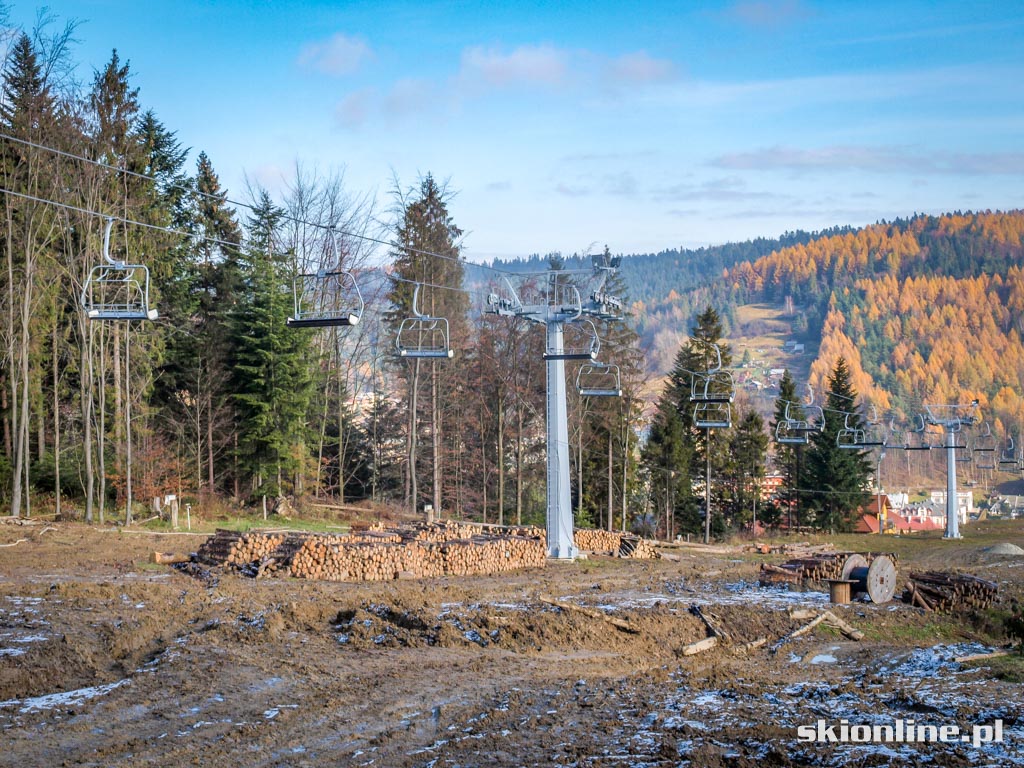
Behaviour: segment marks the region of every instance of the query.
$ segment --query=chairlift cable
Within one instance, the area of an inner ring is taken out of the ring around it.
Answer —
[[[321,229],[331,230],[339,234],[391,248],[399,248],[411,253],[440,258],[462,264],[468,263],[462,259],[408,246],[399,246],[393,242],[354,232],[338,229],[332,225],[308,221],[282,211],[281,218],[294,223]],[[155,176],[114,166],[103,162],[0,132],[0,138],[69,158],[79,160],[114,172],[158,183],[162,183]],[[257,210],[255,205],[235,200],[231,198],[202,192],[180,183],[170,183],[167,187],[181,190],[200,197],[216,200],[253,211]],[[513,271],[505,270],[484,264],[479,264],[480,267],[501,274],[519,274]],[[155,228],[171,230],[150,225],[141,225]],[[211,241],[221,242],[214,239],[207,238]],[[127,219],[120,219],[128,223]]]

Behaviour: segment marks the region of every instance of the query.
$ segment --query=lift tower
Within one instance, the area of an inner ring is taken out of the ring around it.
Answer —
[[[609,320],[621,318],[622,301],[617,297],[604,294],[603,289],[608,278],[618,267],[619,259],[612,259],[598,265],[591,271],[553,269],[539,275],[544,285],[534,303],[525,305],[508,279],[504,278],[504,290],[500,293],[490,293],[487,298],[488,312],[505,316],[519,316],[546,327],[546,388],[547,508],[546,524],[548,557],[570,561],[579,554],[574,542],[571,496],[565,360],[580,360],[592,363],[597,358],[598,342],[595,332],[587,345],[565,347],[565,328],[577,322],[584,329],[593,328],[592,318]],[[597,279],[597,287],[584,301],[577,286],[570,282],[571,277],[580,273]]]
[[[957,493],[956,456],[957,442],[956,437],[963,427],[972,427],[977,420],[978,400],[973,400],[970,405],[947,404],[943,405],[924,405],[924,418],[930,425],[942,427],[944,431],[947,462],[946,514],[947,522],[944,538],[951,539],[961,539],[959,528],[959,509]]]

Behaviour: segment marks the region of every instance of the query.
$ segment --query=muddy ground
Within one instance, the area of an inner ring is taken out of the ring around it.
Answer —
[[[1024,557],[987,557],[969,539],[955,545],[939,541],[901,554],[901,569],[957,565],[1000,584],[1001,602],[994,611],[959,617],[937,617],[901,603],[834,606],[832,610],[867,634],[859,643],[825,627],[774,648],[777,640],[805,623],[792,610],[829,608],[825,593],[757,587],[759,556],[736,550],[672,549],[674,560],[636,561],[601,558],[499,576],[351,584],[251,578],[224,572],[181,571],[147,562],[151,551],[195,551],[204,537],[103,531],[81,524],[0,525],[0,766],[269,766],[563,766],[1024,765],[1023,685],[997,677],[993,666],[952,660],[1003,642],[998,616],[1024,595]],[[988,725],[1001,718],[1003,743],[869,744],[800,742],[797,727],[806,724],[892,725],[899,717],[925,724]],[[731,633],[733,644],[684,658],[682,648],[708,634],[689,608],[696,603],[711,611]],[[544,594],[626,620],[636,631],[539,601]],[[736,647],[764,636],[768,644],[743,654]],[[1007,541],[1024,544],[1018,529]]]

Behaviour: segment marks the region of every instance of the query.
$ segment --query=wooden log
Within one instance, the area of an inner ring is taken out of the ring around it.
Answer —
[[[192,555],[172,553],[165,553],[154,551],[151,555],[151,562],[158,564],[172,564],[190,562]]]
[[[864,633],[846,622],[828,610],[825,614],[825,623],[839,630],[843,635],[852,640],[859,641],[864,638]]]
[[[914,582],[910,582],[910,588],[912,603],[916,603],[921,607],[928,611],[934,611],[934,607],[932,605],[920,592]]]
[[[689,607],[690,613],[696,616],[704,623],[711,635],[720,639],[723,643],[728,644],[731,640],[729,634],[712,620],[712,616],[703,612],[699,605],[694,604]]]
[[[766,645],[768,641],[768,637],[762,637],[736,647],[733,652],[738,655],[742,655],[762,646]]]
[[[689,644],[682,649],[682,656],[688,656],[695,655],[704,651],[708,650],[717,646],[718,642],[718,638],[713,635],[702,640]]]
[[[824,612],[808,623],[799,628],[794,630],[778,640],[772,647],[773,654],[786,643],[803,635],[811,631],[822,622],[823,622],[830,613],[829,611]]]
[[[564,610],[577,612],[592,618],[600,619],[611,624],[619,629],[633,633],[637,633],[640,631],[625,620],[610,616],[600,611],[557,600],[548,596],[540,595],[538,599],[542,602],[559,608]]]
[[[1007,656],[1011,654],[1012,650],[997,650],[992,652],[972,654],[953,658],[954,661],[960,663]]]

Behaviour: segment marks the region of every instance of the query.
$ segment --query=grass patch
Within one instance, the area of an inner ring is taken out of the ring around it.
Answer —
[[[880,642],[925,646],[937,643],[965,639],[964,627],[950,617],[941,616],[931,618],[921,625],[910,622],[902,622],[894,624],[876,625],[872,624],[856,625],[864,632],[865,640]]]
[[[993,678],[1013,683],[1024,683],[1024,658],[1016,649],[1011,655],[998,657],[990,659],[981,659],[970,662],[965,662],[965,668],[986,668],[990,670]]]

